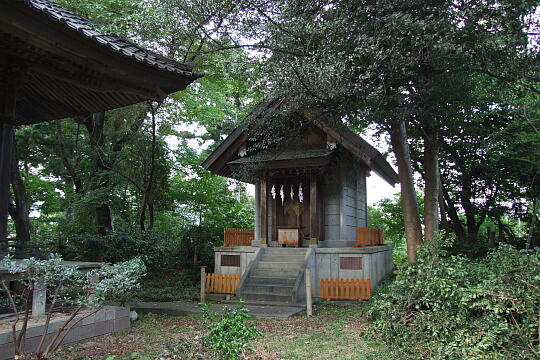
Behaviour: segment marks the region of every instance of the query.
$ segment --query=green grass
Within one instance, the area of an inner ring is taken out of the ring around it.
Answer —
[[[366,323],[362,317],[362,305],[357,303],[347,305],[322,302],[314,306],[314,316],[309,319],[303,314],[284,320],[253,319],[248,322],[254,324],[264,335],[250,344],[251,350],[246,353],[247,359],[327,359],[336,360],[357,359],[368,360],[372,359],[383,360],[396,359],[382,345],[364,337],[363,332]],[[94,359],[119,360],[188,359],[194,360],[211,359],[210,351],[204,345],[202,340],[207,333],[207,327],[202,320],[202,316],[179,317],[159,315],[143,315],[139,321],[133,323],[130,330],[121,332],[63,348],[61,353],[53,359],[71,360]]]
[[[385,349],[380,345],[374,342],[365,341],[357,338],[348,338],[342,334],[337,336],[332,332],[311,332],[313,333],[303,335],[277,343],[268,344],[268,348],[269,352],[274,353],[281,359],[318,359],[322,360],[329,359],[336,360],[357,359],[368,360],[375,359],[380,360],[391,359],[390,355],[385,353]]]
[[[273,340],[264,342],[265,350],[280,359],[307,359],[334,360],[359,359],[366,360],[375,359],[379,360],[394,359],[380,343],[364,339],[362,333],[364,323],[361,316],[361,306],[356,303],[338,305],[326,302],[316,305],[316,314],[309,322],[309,330],[304,333],[300,332],[292,335],[281,336],[275,336]]]

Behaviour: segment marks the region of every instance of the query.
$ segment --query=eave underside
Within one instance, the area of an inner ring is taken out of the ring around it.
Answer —
[[[167,94],[183,89],[190,83],[196,79],[197,75],[183,75],[158,69],[129,58],[89,39],[57,22],[38,14],[21,3],[3,2],[0,6],[0,81],[5,84],[16,78],[20,85],[17,91],[17,110],[15,118],[4,118],[3,121],[14,125],[35,123],[48,120],[85,115],[109,109],[117,108],[148,100],[162,100]]]

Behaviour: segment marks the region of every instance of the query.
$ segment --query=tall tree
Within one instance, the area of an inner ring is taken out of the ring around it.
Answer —
[[[240,21],[231,20],[230,24],[238,24],[241,36],[253,42],[245,45],[257,47],[268,54],[263,58],[269,93],[275,97],[286,94],[293,105],[288,107],[284,116],[291,116],[298,108],[314,106],[326,109],[353,124],[369,121],[390,132],[402,183],[402,198],[406,220],[407,241],[411,250],[409,260],[415,261],[415,247],[422,239],[410,162],[407,155],[408,140],[404,130],[413,127],[422,129],[421,136],[425,177],[425,239],[433,239],[438,226],[439,176],[438,154],[440,139],[439,130],[446,120],[447,111],[454,111],[452,104],[462,101],[470,83],[466,80],[469,75],[480,73],[499,80],[503,83],[513,83],[537,92],[531,72],[532,64],[539,62],[535,48],[528,47],[527,30],[537,5],[535,1],[516,2],[446,1],[353,1],[347,0],[326,2],[314,1],[260,1],[245,0],[235,15]]]

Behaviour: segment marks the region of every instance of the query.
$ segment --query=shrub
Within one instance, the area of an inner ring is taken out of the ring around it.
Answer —
[[[211,348],[215,355],[224,360],[234,360],[243,354],[246,349],[249,342],[262,335],[254,326],[246,324],[246,321],[249,317],[249,311],[244,305],[241,300],[235,308],[224,307],[224,311],[223,315],[214,314],[210,313],[207,304],[201,304],[202,309],[205,322],[209,324],[209,333],[205,339],[205,344]]]
[[[92,261],[104,261],[113,263],[126,261],[134,257],[140,257],[144,262],[150,271],[155,272],[170,270],[178,267],[179,251],[179,242],[169,235],[161,232],[152,230],[144,231],[117,229],[104,236],[86,233],[72,234],[67,236],[67,248],[64,252],[68,258],[76,260]]]
[[[178,270],[166,273],[155,273],[148,276],[143,282],[141,288],[134,293],[134,297],[141,301],[167,301],[190,300],[195,300],[199,298],[200,292],[199,288],[200,280],[200,272],[198,268],[191,270]]]
[[[519,251],[507,245],[502,245],[481,259],[473,260],[463,256],[449,255],[444,247],[426,244],[419,253],[417,264],[403,266],[397,272],[394,280],[381,287],[370,303],[368,314],[372,322],[368,333],[379,337],[400,352],[403,358],[458,359],[536,359],[540,351],[538,326],[540,306],[540,249],[528,253]]]
[[[145,265],[138,259],[133,259],[124,263],[103,266],[85,273],[79,270],[76,265],[63,263],[61,257],[53,254],[49,260],[36,260],[32,258],[23,260],[14,260],[8,256],[0,261],[0,266],[4,267],[10,274],[24,274],[24,278],[20,280],[22,286],[19,293],[15,294],[9,287],[8,281],[1,281],[0,286],[8,298],[16,318],[12,323],[12,334],[15,351],[15,358],[22,359],[47,359],[54,353],[77,323],[97,312],[105,301],[116,300],[124,300],[128,294],[139,286],[139,282],[145,271]],[[34,287],[39,285],[46,288],[49,302],[48,312],[39,343],[34,351],[29,353],[24,350]],[[54,307],[57,303],[72,306],[69,315],[57,330],[49,338],[47,334]],[[91,311],[78,317],[84,307],[89,307]],[[16,296],[21,299],[22,305],[18,305],[15,301]]]

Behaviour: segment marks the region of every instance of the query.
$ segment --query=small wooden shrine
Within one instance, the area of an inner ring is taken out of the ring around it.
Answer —
[[[367,227],[367,200],[366,178],[372,170],[392,186],[398,182],[397,174],[377,150],[358,135],[345,126],[329,120],[324,112],[306,111],[306,116],[314,117],[313,125],[294,141],[289,141],[271,152],[250,151],[253,145],[242,125],[233,131],[202,164],[207,169],[216,174],[254,183],[256,202],[255,236],[252,245],[285,246],[306,247],[310,245],[321,247],[336,247],[351,246],[356,243],[358,227]]]
[[[281,143],[271,151],[257,151],[256,143],[242,125],[234,130],[201,165],[216,174],[255,184],[255,230],[224,229],[224,246],[215,248],[215,273],[206,275],[206,291],[217,293],[231,293],[248,302],[303,304],[308,290],[306,279],[309,269],[312,296],[330,299],[365,299],[370,297],[371,291],[392,269],[392,245],[384,244],[382,230],[368,228],[366,196],[368,192],[365,179],[373,171],[393,186],[398,182],[397,174],[377,150],[358,135],[322,110],[305,109],[302,115],[307,118],[303,133]],[[257,116],[259,126],[264,126],[264,117],[280,106],[281,100],[260,103],[249,117]]]

